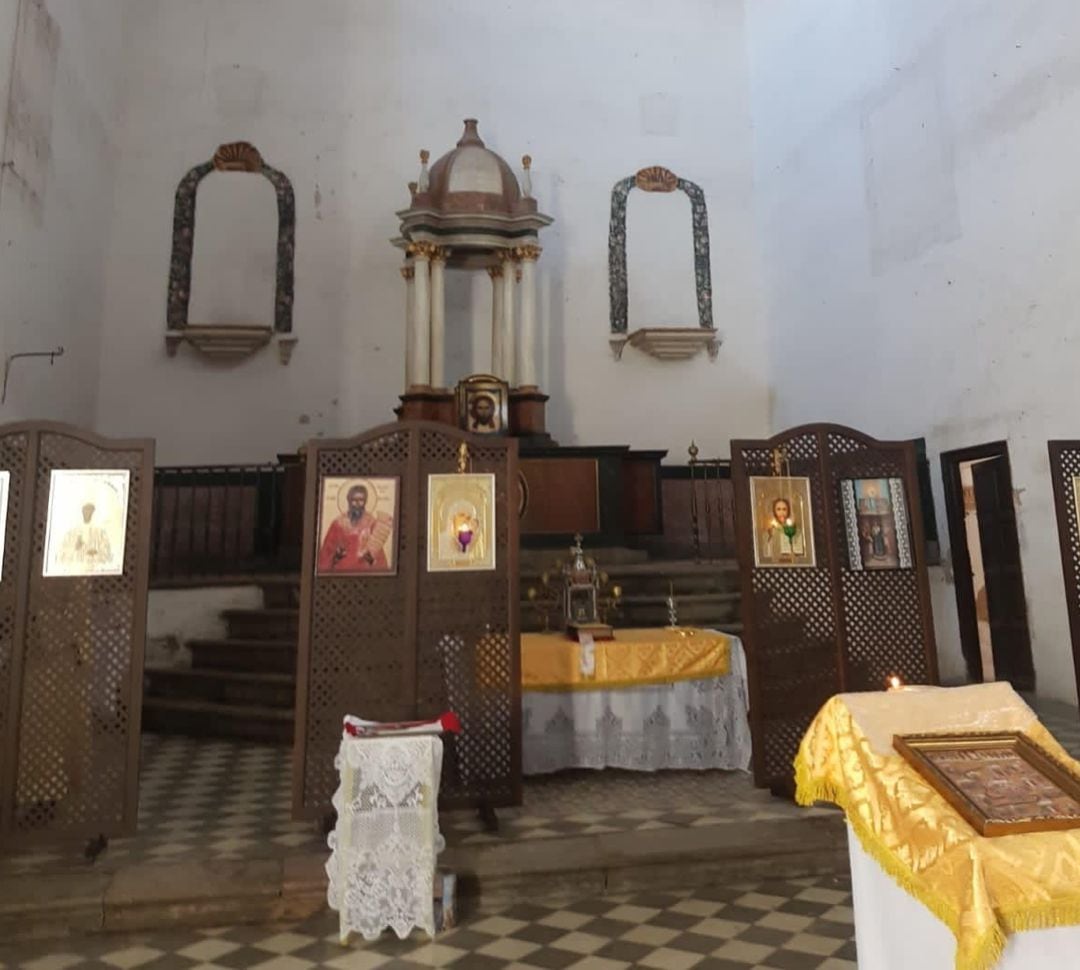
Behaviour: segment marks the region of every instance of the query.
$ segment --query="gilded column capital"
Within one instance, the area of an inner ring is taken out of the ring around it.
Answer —
[[[497,256],[501,264],[506,264],[516,262],[518,258],[515,253],[515,249],[500,249]]]
[[[412,265],[401,266],[400,270],[401,276],[406,280],[413,280],[416,271]]]
[[[493,280],[495,279],[502,278],[503,274],[503,269],[501,265],[492,265],[487,267],[487,273]]]
[[[522,246],[516,247],[513,251],[516,259],[522,261],[537,261],[543,249],[539,246],[534,244],[527,244]]]
[[[451,255],[451,251],[448,247],[433,246],[430,258],[434,262],[446,263]]]
[[[434,254],[439,248],[433,243],[421,241],[407,244],[406,253],[416,259],[430,260],[434,258]]]

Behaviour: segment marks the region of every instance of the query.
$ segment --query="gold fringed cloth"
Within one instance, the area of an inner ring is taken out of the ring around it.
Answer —
[[[526,633],[521,636],[522,686],[524,690],[560,692],[579,690],[613,689],[705,679],[728,675],[730,671],[730,637],[718,632],[684,628],[677,631],[666,629],[622,629],[615,632],[615,639],[596,642],[593,646],[595,667],[591,675],[583,672],[581,645],[561,634]]]
[[[837,695],[825,704],[803,738],[795,762],[797,802],[804,805],[823,800],[839,805],[864,850],[903,888],[944,922],[956,936],[956,970],[989,970],[999,961],[1008,933],[1080,924],[1080,830],[982,838],[892,747],[893,734],[977,731],[1021,731],[1066,765],[1080,769],[1007,683],[996,683],[958,688],[914,688],[893,692]]]

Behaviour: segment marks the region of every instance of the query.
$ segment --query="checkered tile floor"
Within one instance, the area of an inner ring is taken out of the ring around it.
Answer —
[[[680,893],[656,893],[594,899],[559,907],[522,903],[496,915],[479,916],[431,941],[418,932],[404,942],[390,935],[371,944],[355,943],[344,949],[338,942],[335,914],[325,913],[299,924],[122,937],[110,936],[28,945],[8,953],[0,943],[0,961],[30,970],[61,970],[91,968],[166,970],[257,967],[261,970],[307,970],[316,966],[343,970],[407,970],[426,967],[454,967],[463,970],[616,970],[633,967],[679,970],[848,970],[856,968],[849,886],[845,880],[829,878],[769,882]]]
[[[175,861],[193,858],[237,859],[270,857],[325,850],[325,841],[312,824],[290,822],[291,750],[278,746],[148,735],[143,740],[138,835],[112,841],[96,865],[105,870],[147,861]],[[704,826],[807,814],[793,805],[754,787],[746,774],[714,772],[665,772],[659,775],[614,771],[582,771],[525,779],[523,806],[499,810],[500,832],[487,834],[474,811],[443,812],[439,821],[450,845],[555,838],[606,832]],[[0,858],[0,875],[86,866],[77,848],[64,851],[48,850]]]

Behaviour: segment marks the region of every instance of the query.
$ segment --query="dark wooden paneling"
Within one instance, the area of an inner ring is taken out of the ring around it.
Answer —
[[[519,466],[528,486],[528,505],[521,523],[522,532],[528,534],[589,534],[600,532],[598,462],[596,458],[521,458]]]
[[[623,460],[622,491],[623,529],[629,535],[653,535],[662,532],[661,509],[661,499],[659,487],[660,466],[659,461],[651,456],[639,457],[632,454]]]

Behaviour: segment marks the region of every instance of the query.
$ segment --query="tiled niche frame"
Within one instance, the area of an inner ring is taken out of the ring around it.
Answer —
[[[220,145],[211,160],[192,167],[178,183],[175,199],[168,296],[166,344],[169,355],[173,357],[181,343],[188,342],[209,357],[231,359],[247,356],[274,340],[277,344],[282,363],[288,363],[297,340],[292,334],[296,210],[293,187],[285,174],[267,164],[256,147],[246,141]],[[191,285],[197,190],[202,180],[214,171],[261,174],[273,185],[277,198],[278,228],[275,295],[275,314],[273,326],[191,325],[188,320]]]
[[[694,356],[704,347],[714,360],[719,350],[719,340],[713,324],[710,248],[707,210],[703,190],[695,183],[677,176],[662,166],[650,166],[617,182],[612,190],[609,232],[609,273],[611,344],[616,359],[620,359],[624,347],[628,343],[662,359],[683,359]],[[626,229],[626,215],[629,192],[635,187],[643,191],[669,193],[678,190],[686,193],[691,203],[695,282],[698,313],[698,328],[645,328],[629,333],[628,328],[628,299]]]

